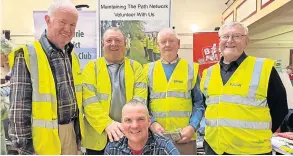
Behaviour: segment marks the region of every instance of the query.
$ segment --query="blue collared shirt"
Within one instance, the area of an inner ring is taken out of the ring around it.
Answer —
[[[176,148],[172,142],[172,141],[167,138],[166,137],[155,134],[149,131],[149,137],[147,142],[142,151],[141,155],[180,155],[179,151]],[[128,145],[128,139],[124,136],[120,141],[114,142],[109,142],[106,147],[104,155],[131,155],[133,154],[129,146]]]

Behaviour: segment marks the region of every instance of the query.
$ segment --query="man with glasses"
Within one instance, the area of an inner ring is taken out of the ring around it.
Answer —
[[[219,40],[219,48],[223,55],[220,62],[210,67],[204,71],[200,87],[205,96],[207,106],[205,116],[206,120],[205,139],[204,146],[206,154],[259,154],[270,154],[272,151],[271,141],[272,133],[276,131],[281,124],[288,111],[286,92],[281,80],[274,66],[274,61],[272,60],[247,56],[244,51],[249,42],[248,33],[248,28],[238,21],[222,25],[219,31],[220,42]]]

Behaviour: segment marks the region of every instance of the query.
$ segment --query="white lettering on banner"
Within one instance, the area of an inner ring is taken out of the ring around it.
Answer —
[[[204,63],[211,63],[218,62],[220,59],[222,55],[222,53],[218,52],[216,43],[214,43],[211,47],[207,47],[203,48]]]

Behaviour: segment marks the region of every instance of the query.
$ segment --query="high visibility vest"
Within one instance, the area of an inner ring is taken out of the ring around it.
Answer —
[[[149,38],[148,41],[147,49],[153,49],[153,38]]]
[[[83,90],[83,104],[85,115],[84,121],[85,125],[85,135],[82,141],[85,148],[96,150],[100,150],[104,149],[107,143],[107,136],[104,130],[113,120],[109,116],[111,104],[112,95],[112,91],[111,82],[106,63],[105,59],[102,57],[93,62],[94,61],[89,62],[84,69],[83,74],[94,78],[94,82],[90,82],[84,81]],[[128,102],[132,99],[136,99],[146,104],[147,93],[147,89],[146,78],[141,79],[137,76],[139,74],[137,70],[140,68],[142,74],[142,69],[141,65],[137,62],[129,59],[125,57],[124,67],[126,98],[126,102]],[[87,114],[96,114],[95,119]]]
[[[175,129],[183,128],[189,125],[190,118],[192,113],[192,104],[191,91],[194,87],[196,83],[197,79],[198,69],[199,65],[196,63],[189,65],[187,61],[183,59],[180,59],[173,72],[168,82],[165,74],[161,60],[147,64],[144,70],[148,75],[148,83],[150,95],[150,109],[157,122],[167,131],[171,132],[177,130]],[[194,133],[192,140],[196,140],[196,133]]]
[[[220,67],[219,63],[212,66],[204,71],[200,87],[206,98],[206,102],[207,106],[205,114],[206,121],[205,134],[205,139],[212,149],[218,154],[222,154],[225,152],[231,154],[258,154],[272,152],[271,140],[272,135],[271,128],[271,117],[267,102],[267,94],[269,78],[274,61],[268,59],[258,58],[248,56],[240,65],[230,78],[227,83],[223,85],[220,72]]]
[[[26,65],[30,73],[33,91],[32,96],[32,136],[34,149],[36,154],[40,154],[53,155],[61,154],[61,145],[58,132],[58,109],[56,93],[56,88],[52,71],[49,62],[45,53],[43,50],[41,45],[38,40],[35,40],[32,45],[23,46],[24,57],[25,59]],[[83,137],[82,100],[82,96],[81,75],[79,62],[76,54],[72,51],[72,71],[74,80],[75,90],[79,111],[80,129]],[[9,55],[10,66],[13,67],[15,55],[16,50]]]
[[[143,46],[146,47],[147,47],[148,38],[145,36],[144,35],[143,42]]]
[[[153,42],[153,46],[154,44],[153,48],[154,46],[153,52],[156,53],[160,54],[160,51],[158,45],[157,40],[156,38]]]

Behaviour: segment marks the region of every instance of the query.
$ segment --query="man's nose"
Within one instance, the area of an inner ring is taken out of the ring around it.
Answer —
[[[132,123],[131,127],[134,128],[140,127],[139,126],[139,125],[137,121],[136,121],[132,122]]]

